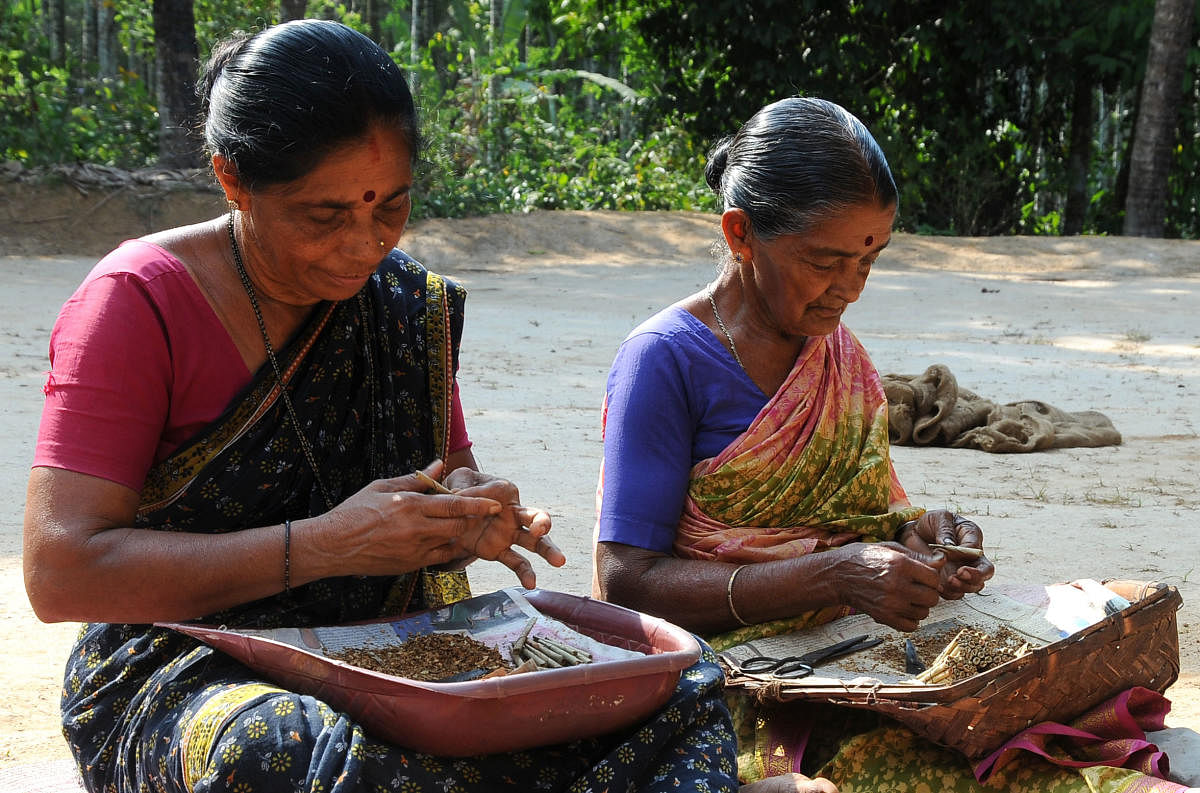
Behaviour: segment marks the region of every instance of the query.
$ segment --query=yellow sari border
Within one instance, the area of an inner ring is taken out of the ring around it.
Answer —
[[[428,362],[428,374],[431,403],[435,408],[432,418],[436,455],[444,460],[449,451],[449,436],[454,376],[450,332],[449,305],[444,278],[432,272],[428,272],[426,282],[426,308],[425,315]]]

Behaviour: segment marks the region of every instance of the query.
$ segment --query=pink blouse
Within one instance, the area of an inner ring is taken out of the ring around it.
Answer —
[[[140,491],[149,469],[206,426],[215,421],[252,377],[233,341],[190,274],[176,258],[158,246],[138,240],[127,241],[100,261],[62,308],[50,337],[50,370],[44,390],[46,395],[33,465],[56,467],[103,478]],[[456,382],[453,394],[449,449],[452,453],[470,447]]]

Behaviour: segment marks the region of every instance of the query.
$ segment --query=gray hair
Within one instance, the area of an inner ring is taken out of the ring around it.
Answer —
[[[706,182],[722,201],[723,209],[739,208],[748,214],[753,232],[759,239],[769,240],[785,234],[802,233],[839,212],[853,206],[872,203],[883,208],[898,203],[897,189],[882,149],[860,121],[839,105],[822,99],[793,97],[763,107],[733,135],[718,142],[711,150],[705,172]]]

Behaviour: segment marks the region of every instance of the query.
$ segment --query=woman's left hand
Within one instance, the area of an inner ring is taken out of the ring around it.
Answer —
[[[467,553],[451,566],[464,567],[476,558],[496,560],[513,570],[525,588],[533,588],[536,584],[536,575],[529,561],[513,548],[519,546],[537,554],[552,566],[559,567],[566,563],[565,554],[546,536],[551,528],[551,519],[545,511],[522,506],[517,486],[509,481],[465,467],[459,467],[447,474],[443,484],[459,495],[493,499],[506,507],[497,514],[475,522],[473,528],[459,537],[459,543]]]
[[[948,559],[941,569],[942,576],[940,588],[940,595],[946,599],[961,599],[965,593],[980,591],[995,572],[993,564],[986,556],[971,558],[955,552],[929,548],[930,544],[936,544],[983,549],[983,532],[975,522],[946,510],[930,510],[907,528],[898,539],[906,547],[925,554],[942,553]]]

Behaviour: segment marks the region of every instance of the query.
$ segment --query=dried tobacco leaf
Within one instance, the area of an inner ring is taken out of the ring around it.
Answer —
[[[435,682],[481,670],[481,675],[506,666],[497,650],[462,634],[450,633],[432,633],[410,636],[402,645],[385,648],[350,647],[336,653],[329,653],[329,657],[334,658],[364,669],[426,682]]]

